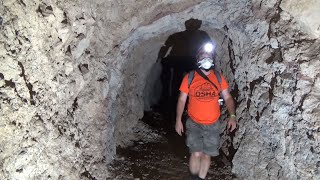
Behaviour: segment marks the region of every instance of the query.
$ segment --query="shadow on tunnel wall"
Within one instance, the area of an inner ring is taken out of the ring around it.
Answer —
[[[175,33],[169,36],[165,43],[161,48],[158,54],[157,62],[161,62],[162,68],[161,77],[162,91],[160,101],[158,105],[160,111],[165,115],[167,119],[174,120],[175,118],[175,110],[177,101],[179,94],[179,88],[183,78],[186,73],[196,68],[196,53],[200,46],[207,41],[212,40],[206,31],[199,30],[203,21],[191,18],[185,22],[185,31]]]

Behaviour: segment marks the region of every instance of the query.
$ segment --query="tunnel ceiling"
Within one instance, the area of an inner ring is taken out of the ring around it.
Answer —
[[[2,0],[0,8],[0,56],[1,60],[0,71],[1,112],[0,129],[0,179],[106,179],[108,173],[105,167],[114,158],[116,145],[124,145],[135,138],[132,129],[143,114],[143,93],[147,80],[147,75],[156,59],[156,53],[169,35],[184,30],[184,21],[194,17],[203,21],[202,28],[219,40],[221,48],[225,49],[220,68],[225,72],[234,92],[238,92],[235,98],[238,103],[237,114],[240,126],[232,144],[238,149],[233,160],[233,172],[237,177],[247,179],[319,179],[320,151],[319,96],[320,92],[319,71],[320,67],[319,54],[319,1],[278,0],[198,1],[166,0],[153,2],[145,0],[137,1],[90,1],[78,0],[68,1]],[[218,30],[221,36],[217,36],[214,30]]]

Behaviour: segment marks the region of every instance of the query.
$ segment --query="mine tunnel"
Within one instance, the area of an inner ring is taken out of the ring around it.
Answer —
[[[49,1],[2,0],[0,4],[0,87],[1,108],[0,125],[0,179],[147,179],[181,179],[188,171],[188,152],[181,148],[181,155],[165,151],[173,140],[177,140],[178,146],[183,148],[184,144],[174,132],[171,122],[161,129],[154,129],[153,124],[165,116],[156,111],[159,105],[164,84],[161,81],[162,63],[158,53],[172,34],[185,31],[185,22],[191,19],[202,21],[200,30],[207,32],[217,43],[217,67],[225,76],[229,84],[229,90],[237,103],[236,114],[239,127],[232,136],[226,134],[222,126],[221,133],[220,151],[223,156],[212,165],[209,179],[320,179],[319,165],[320,139],[320,95],[319,71],[320,1],[281,0],[267,1],[262,0],[212,1],[188,0],[174,1],[170,0],[156,1],[99,1],[95,0]],[[169,158],[163,159],[169,166],[161,166],[161,171],[153,168],[161,162],[160,156]],[[150,174],[134,174],[134,171],[142,168]],[[184,168],[168,172],[170,165]],[[227,115],[224,111],[220,119],[225,122]],[[140,147],[150,150],[146,156]],[[174,102],[169,104],[168,108],[175,108]],[[135,161],[129,161],[131,157],[136,157]],[[224,171],[219,171],[223,165]]]

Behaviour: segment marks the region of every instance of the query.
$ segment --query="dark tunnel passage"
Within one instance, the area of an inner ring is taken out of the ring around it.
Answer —
[[[215,66],[212,67],[218,72],[227,72],[226,76],[230,81],[230,92],[235,101],[235,106],[237,106],[238,90],[237,85],[234,81],[233,77],[229,71],[234,72],[232,62],[227,62],[235,56],[233,50],[230,45],[231,39],[228,44],[227,48],[223,48],[225,41],[226,41],[224,37],[222,42],[218,40],[217,36],[222,36],[217,29],[209,30],[210,34],[203,30],[200,30],[201,28],[202,21],[197,19],[190,19],[185,22],[185,30],[183,31],[172,34],[168,37],[163,46],[160,48],[157,59],[157,63],[161,62],[162,69],[160,77],[162,88],[161,95],[158,102],[154,104],[151,110],[158,112],[163,116],[163,123],[166,124],[167,131],[174,131],[177,102],[180,92],[179,88],[184,76],[191,71],[196,71],[197,68],[196,57],[197,52],[202,45],[209,42],[214,42],[216,50],[215,54],[214,52]],[[231,142],[235,132],[230,133],[225,131],[222,126],[221,132],[221,136],[224,136],[226,143],[224,148],[228,148],[228,153],[225,153],[221,148],[221,155],[231,163],[233,157],[236,152]],[[226,118],[227,110],[226,106],[221,106],[221,115],[220,120],[225,122]],[[187,105],[185,105],[184,120],[186,120],[188,116],[187,109]],[[144,112],[148,114],[150,112]]]
[[[193,71],[197,69],[196,56],[197,52],[202,45],[208,42],[215,42],[214,38],[210,36],[207,32],[200,30],[202,21],[195,19],[190,19],[185,22],[186,30],[172,34],[168,37],[158,52],[156,66],[160,66],[161,71],[158,71],[158,79],[155,83],[153,95],[158,96],[157,101],[153,101],[153,104],[149,104],[150,108],[146,108],[144,112],[144,117],[139,120],[150,126],[152,130],[162,136],[161,140],[154,142],[145,142],[142,140],[137,141],[131,146],[125,148],[117,147],[117,153],[121,158],[116,160],[111,166],[111,171],[115,172],[126,167],[126,173],[117,176],[117,178],[129,178],[125,175],[132,174],[135,178],[142,179],[188,179],[189,174],[188,167],[188,160],[190,155],[187,147],[185,143],[186,135],[180,136],[175,132],[175,122],[177,101],[180,93],[179,88],[183,78],[188,72]],[[232,179],[231,169],[233,156],[236,152],[231,143],[226,143],[224,148],[228,148],[228,155],[220,148],[220,155],[213,158],[211,169],[208,173],[208,179]],[[188,115],[186,110],[187,105],[183,114],[183,119],[184,127]],[[220,136],[226,136],[225,131],[222,130]],[[216,68],[221,68],[221,61]],[[218,52],[219,56],[226,53]],[[156,163],[149,163],[150,159]],[[234,133],[227,135],[233,137]],[[161,87],[161,91],[159,91],[158,87]]]
[[[183,78],[189,71],[197,69],[196,58],[196,53],[200,46],[208,42],[212,42],[216,43],[216,40],[207,33],[206,31],[200,30],[202,21],[197,19],[190,19],[185,22],[185,30],[180,32],[175,33],[170,35],[164,43],[164,44],[160,49],[157,56],[157,60],[156,64],[161,67],[160,78],[158,78],[160,85],[156,85],[154,89],[152,89],[156,91],[158,87],[161,87],[161,94],[157,100],[150,105],[153,109],[157,109],[161,111],[161,113],[168,115],[173,121],[175,117],[176,106],[178,97],[180,92],[179,89]],[[222,62],[230,59],[227,59],[232,56],[233,50],[228,45],[228,52],[221,52],[226,50],[220,47],[214,55],[216,56],[218,53],[214,68],[219,72],[224,72],[222,71],[228,67],[220,67],[223,66],[232,66],[232,64],[228,62]],[[237,97],[238,90],[236,87],[231,89],[234,97]],[[217,42],[221,44],[225,42]],[[227,56],[228,53],[228,57],[223,57],[221,56]],[[159,91],[155,92],[159,94]]]
[[[175,112],[177,101],[179,94],[179,88],[183,78],[185,74],[192,70],[196,70],[196,53],[200,46],[205,43],[210,41],[210,36],[204,31],[198,29],[201,27],[201,21],[196,19],[190,19],[185,22],[185,31],[175,33],[169,36],[164,44],[159,51],[157,60],[161,62],[162,68],[161,76],[162,92],[159,104],[159,106],[162,112],[168,115],[170,119],[174,120],[175,116]]]

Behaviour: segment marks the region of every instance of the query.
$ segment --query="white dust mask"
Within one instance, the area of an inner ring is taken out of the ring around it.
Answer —
[[[198,62],[200,65],[199,64],[199,68],[204,68],[202,69],[209,70],[213,65],[214,67],[213,60],[210,58],[205,58]]]

